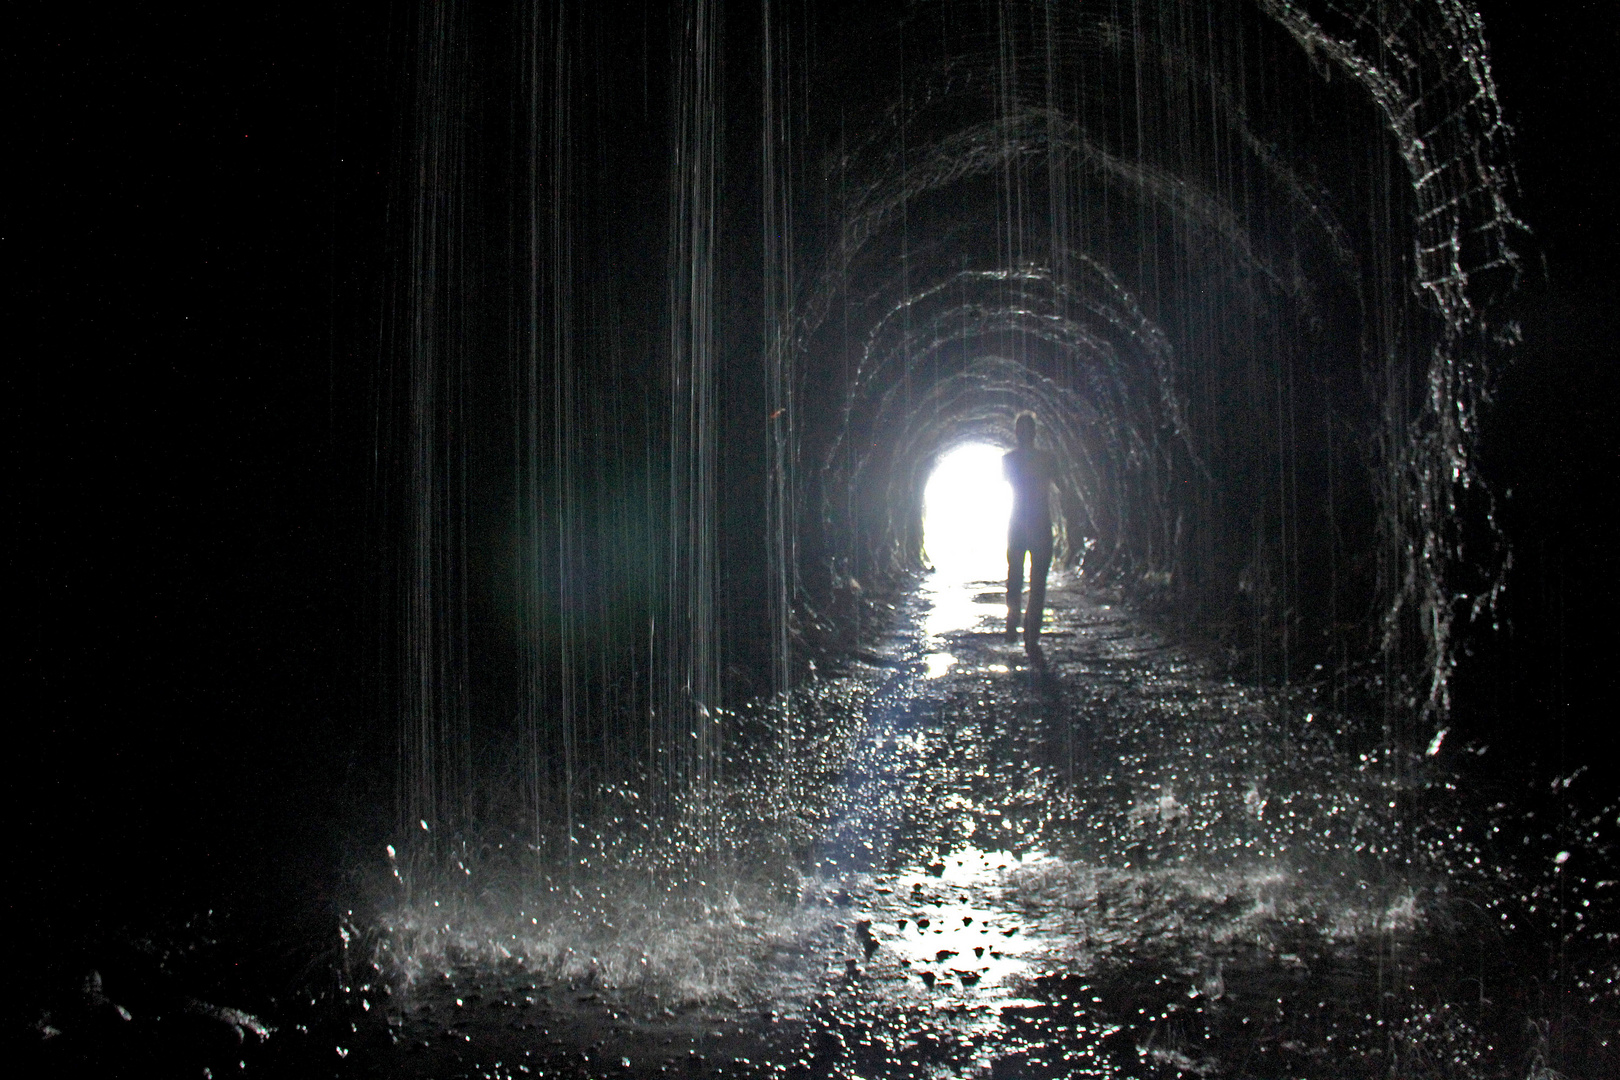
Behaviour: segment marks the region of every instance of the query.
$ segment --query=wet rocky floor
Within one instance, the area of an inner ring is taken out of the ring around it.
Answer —
[[[389,962],[387,934],[349,950],[337,991],[267,1037],[244,1030],[236,1071],[407,1077],[625,1076],[852,1077],[1604,1077],[1620,1075],[1613,812],[1542,835],[1504,804],[1482,806],[1446,762],[1477,747],[1394,756],[1306,688],[1262,690],[1223,675],[1196,653],[1172,646],[1117,606],[1058,580],[1045,633],[1046,664],[1034,665],[997,631],[1002,599],[992,583],[934,585],[925,579],[858,665],[827,680],[857,689],[861,707],[826,792],[815,838],[798,853],[794,895],[733,889],[708,908],[702,943],[671,959],[656,918],[615,944],[643,963],[727,969],[709,982],[615,976],[616,967],[551,963],[519,942],[401,965]],[[746,878],[747,851],[733,853],[726,872]],[[1544,874],[1520,849],[1548,847]]]
[[[717,1001],[673,1002],[646,990],[539,982],[518,968],[443,971],[379,1006],[371,1053],[381,1074],[506,1076],[1532,1076],[1562,1036],[1566,1057],[1608,1070],[1616,1062],[1610,1006],[1590,1008],[1578,1055],[1561,1030],[1543,959],[1518,953],[1454,783],[1432,764],[1395,758],[1348,736],[1307,690],[1254,690],[1169,644],[1114,606],[1061,582],[1051,596],[1044,667],[998,633],[1001,597],[992,584],[922,586],[856,672],[869,691],[795,910],[739,935],[758,968]]]

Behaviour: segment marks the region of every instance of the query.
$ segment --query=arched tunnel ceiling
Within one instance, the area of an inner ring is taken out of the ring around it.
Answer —
[[[1368,556],[1441,531],[1432,478],[1466,473],[1466,430],[1479,376],[1465,342],[1477,330],[1491,271],[1512,273],[1511,219],[1496,163],[1503,133],[1477,22],[1454,3],[1417,4],[1393,23],[1350,5],[1268,1],[1222,8],[1167,0],[1127,5],[917,3],[902,22],[899,65],[870,62],[897,42],[855,23],[821,76],[843,87],[860,70],[858,98],[828,122],[820,184],[797,213],[805,264],[777,347],[801,400],[828,403],[795,419],[799,467],[810,476],[798,514],[815,556],[882,573],[916,563],[921,490],[930,461],[966,437],[1006,443],[1016,411],[1035,409],[1063,463],[1064,526],[1099,543],[1091,568],[1125,581],[1173,579],[1186,598],[1217,608],[1258,579],[1281,609],[1313,586],[1311,562],[1351,563],[1348,603],[1400,610],[1414,575]],[[1433,595],[1443,559],[1417,571]]]

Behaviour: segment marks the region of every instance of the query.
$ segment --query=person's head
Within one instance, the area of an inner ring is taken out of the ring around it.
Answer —
[[[1023,412],[1016,417],[1014,428],[1017,445],[1021,448],[1027,449],[1033,447],[1036,431],[1036,419],[1034,414],[1029,412]]]

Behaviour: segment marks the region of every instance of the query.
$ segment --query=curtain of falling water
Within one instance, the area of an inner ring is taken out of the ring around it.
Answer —
[[[409,199],[405,258],[408,266],[397,331],[407,357],[405,541],[402,593],[403,643],[398,805],[402,828],[429,841],[447,826],[459,825],[469,817],[473,783],[466,679],[465,464],[455,437],[464,412],[465,326],[461,319],[465,289],[461,194],[465,162],[461,110],[464,104],[464,58],[456,31],[457,5],[425,5],[416,22],[412,139],[406,154],[418,180]]]
[[[1236,624],[1249,669],[1264,682],[1296,679],[1306,631],[1318,660],[1386,659],[1389,738],[1412,742],[1424,707],[1443,713],[1452,620],[1468,613],[1448,582],[1488,339],[1480,272],[1511,267],[1496,108],[1476,22],[1451,2],[1415,2],[1366,19],[1342,4],[1263,2],[1240,8],[1160,0],[1074,6],[1048,1],[914,5],[875,78],[819,96],[810,88],[840,61],[836,50],[813,57],[779,4],[761,4],[761,305],[762,337],[730,342],[716,308],[721,111],[718,7],[693,0],[668,23],[669,67],[662,92],[629,87],[598,16],[577,5],[520,6],[509,87],[465,7],[423,3],[414,15],[395,347],[400,359],[400,822],[427,839],[505,817],[501,800],[518,791],[543,863],[576,866],[577,823],[618,811],[615,792],[631,786],[654,818],[712,813],[724,752],[716,549],[720,355],[763,347],[761,407],[743,419],[764,424],[765,598],[740,635],[769,620],[772,691],[792,685],[792,613],[831,589],[800,574],[861,577],[905,564],[910,505],[927,462],[950,438],[1001,437],[1016,410],[1035,407],[1069,468],[1061,491],[1072,560],[1092,538],[1087,570],[1176,616]],[[628,262],[613,226],[667,197],[667,263],[639,305],[616,298]],[[610,133],[635,108],[663,123],[657,195],[608,180],[635,155]],[[469,645],[495,638],[473,586],[475,564],[492,592],[510,591],[517,653],[509,669]],[[485,179],[504,90],[512,100],[512,193]],[[512,520],[515,573],[472,557],[495,511]],[[512,491],[494,493],[482,441],[506,440]],[[510,313],[493,313],[490,286],[510,285]],[[837,161],[798,161],[803,146],[826,147]],[[796,470],[801,449],[826,472]]]
[[[661,707],[665,756],[664,791],[689,802],[701,821],[711,811],[721,761],[718,656],[715,640],[715,500],[717,413],[715,370],[715,292],[717,143],[719,118],[717,5],[709,0],[694,0],[683,12],[675,64],[674,149],[670,199],[669,296],[669,391],[671,407],[669,480],[668,597],[663,616],[661,659],[667,666]]]
[[[779,705],[785,709],[793,681],[790,624],[797,574],[795,461],[797,410],[793,397],[792,351],[787,348],[789,329],[783,325],[793,288],[792,172],[779,158],[791,147],[791,39],[785,22],[780,29],[773,17],[771,0],[761,0],[762,122],[761,133],[764,341],[769,433],[766,522],[770,592],[768,610],[772,642],[772,692]]]
[[[522,353],[514,379],[521,417],[514,428],[518,534],[524,559],[519,569],[519,623],[523,653],[524,687],[521,722],[528,812],[536,848],[573,871],[576,863],[581,700],[578,671],[580,537],[575,523],[577,451],[574,350],[572,197],[574,193],[569,6],[537,5],[524,13],[524,81],[527,90],[526,259]],[[560,835],[551,835],[545,827],[560,798],[563,818]],[[550,851],[551,841],[562,845],[560,853]]]
[[[546,879],[604,860],[614,832],[629,834],[629,817],[706,827],[722,777],[715,545],[717,398],[714,310],[719,99],[717,9],[702,1],[638,37],[603,12],[573,4],[517,4],[506,25],[456,4],[422,3],[412,12],[403,87],[411,108],[400,150],[400,277],[387,343],[401,400],[378,402],[383,444],[396,459],[380,475],[385,494],[398,498],[398,822],[410,848],[453,882],[469,874],[470,853],[517,831]],[[641,80],[623,79],[623,59],[641,54]],[[650,194],[667,195],[668,216],[646,213]],[[618,134],[632,120],[648,133],[630,141]]]

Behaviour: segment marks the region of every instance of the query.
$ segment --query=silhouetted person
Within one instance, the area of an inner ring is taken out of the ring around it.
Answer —
[[[1015,422],[1016,448],[1003,456],[1003,469],[1014,495],[1008,537],[1007,640],[1014,640],[1021,624],[1024,634],[1025,651],[1037,662],[1043,659],[1039,643],[1047,577],[1053,550],[1053,542],[1049,506],[1049,490],[1057,474],[1054,455],[1035,447],[1036,422],[1033,413],[1019,414]],[[1029,604],[1020,615],[1025,555],[1030,561]]]

